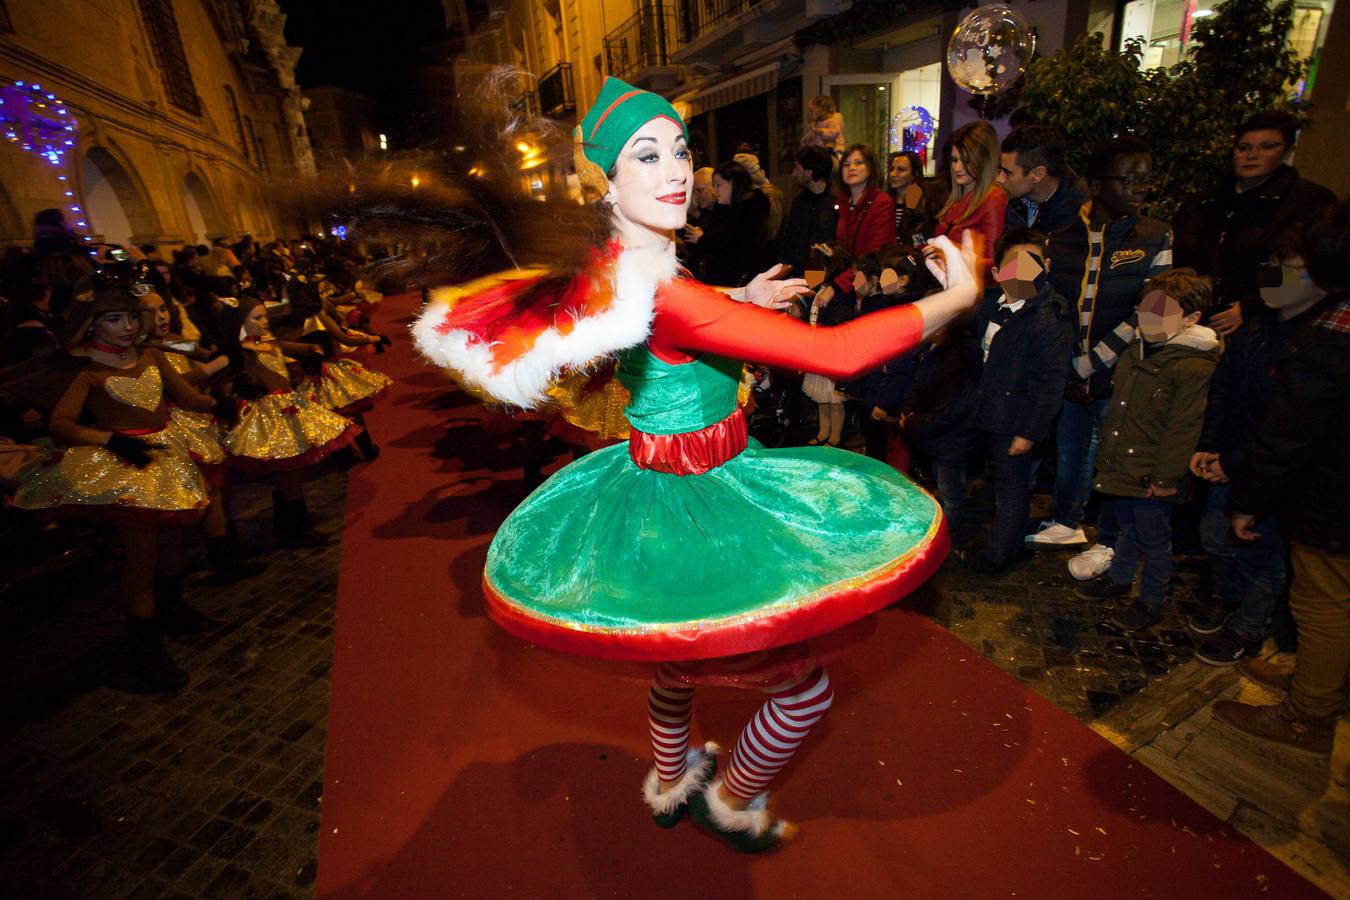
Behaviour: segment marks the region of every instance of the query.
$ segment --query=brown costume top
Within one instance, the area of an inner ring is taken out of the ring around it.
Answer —
[[[198,392],[166,362],[159,350],[143,347],[133,365],[120,369],[92,361],[74,379],[54,408],[50,420],[50,430],[53,436],[69,444],[103,445],[110,431],[150,430],[162,428],[168,418],[164,398],[165,389],[178,406],[198,412],[209,412],[213,407],[212,399]],[[80,416],[87,409],[97,427],[92,428],[80,425]]]

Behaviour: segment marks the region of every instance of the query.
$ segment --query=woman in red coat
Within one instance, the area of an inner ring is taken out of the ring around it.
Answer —
[[[882,187],[883,173],[871,148],[864,144],[853,144],[844,154],[840,168],[840,174],[845,190],[838,200],[837,241],[853,259],[896,242],[894,201]],[[819,405],[818,435],[809,444],[839,446],[845,417],[843,397],[836,391],[833,381],[816,374],[807,374],[803,381],[803,392]],[[849,268],[836,277],[832,284],[822,287],[814,299],[811,312],[811,322],[816,322],[820,310],[836,299],[836,293],[850,294],[853,290],[854,270]]]
[[[951,192],[948,203],[939,216],[935,233],[959,242],[962,232],[974,231],[976,250],[983,264],[991,262],[994,247],[1004,228],[1007,194],[995,183],[1000,159],[999,143],[995,130],[986,122],[980,121],[965,125],[952,134],[945,145],[944,151],[950,164]]]

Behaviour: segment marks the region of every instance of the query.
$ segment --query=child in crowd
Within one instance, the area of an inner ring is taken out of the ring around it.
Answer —
[[[915,248],[891,244],[856,259],[854,283],[857,313],[862,314],[915,301],[936,288],[936,283],[925,267],[921,253]],[[866,454],[875,459],[886,460],[888,455],[886,421],[893,421],[908,390],[914,367],[916,353],[912,351],[888,361],[845,389],[859,395],[861,408],[861,428],[865,441]]]
[[[1196,648],[1198,660],[1214,666],[1231,666],[1256,655],[1261,648],[1269,622],[1284,590],[1286,549],[1276,514],[1265,517],[1253,528],[1258,539],[1240,542],[1233,534],[1228,517],[1229,479],[1245,464],[1266,398],[1275,382],[1276,365],[1294,331],[1315,316],[1313,309],[1325,294],[1309,277],[1296,230],[1276,239],[1271,262],[1258,271],[1264,310],[1243,324],[1228,341],[1210,384],[1203,431],[1190,463],[1191,474],[1210,483],[1199,534],[1209,560],[1215,603],[1200,614],[1188,617],[1188,624],[1195,633],[1214,636]]]
[[[1003,573],[1020,557],[1028,520],[1033,446],[1047,438],[1064,392],[1073,334],[1064,299],[1049,285],[1046,237],[1032,229],[1014,229],[1003,234],[995,248],[997,287],[990,289],[977,310],[974,335],[980,342],[983,364],[974,421],[987,449],[994,475],[995,507],[990,533],[984,549],[968,560],[971,570],[990,574]]]
[[[845,126],[843,116],[837,109],[832,98],[827,95],[820,95],[808,102],[808,110],[810,121],[801,141],[802,145],[821,147],[829,151],[837,164],[842,155],[846,145],[844,134]]]
[[[942,508],[953,544],[959,546],[964,540],[964,506],[966,494],[966,468],[976,453],[975,443],[977,435],[971,425],[979,385],[981,361],[978,343],[972,339],[973,316],[963,314],[936,332],[917,351],[912,378],[899,415],[903,435],[920,468],[930,476]]]
[[[1173,269],[1149,280],[1137,310],[1139,339],[1129,346],[1116,364],[1108,410],[1097,455],[1094,487],[1114,502],[1118,525],[1113,558],[1105,577],[1087,582],[1075,592],[1081,599],[1127,601],[1139,562],[1143,561],[1138,600],[1115,611],[1110,622],[1128,632],[1152,627],[1161,620],[1163,603],[1171,575],[1171,522],[1173,508],[1184,500],[1189,460],[1201,433],[1209,382],[1219,358],[1220,344],[1214,331],[1197,324],[1211,301],[1210,283],[1191,269]]]

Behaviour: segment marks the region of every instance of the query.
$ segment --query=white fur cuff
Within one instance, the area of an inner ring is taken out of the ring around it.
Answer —
[[[692,748],[687,751],[685,773],[677,783],[667,791],[662,792],[660,778],[654,766],[643,781],[642,791],[644,800],[654,814],[665,815],[674,811],[687,802],[688,798],[705,787],[717,754],[722,750],[715,742],[709,741],[700,748]]]
[[[718,797],[718,790],[723,780],[719,778],[706,787],[704,795],[712,820],[721,830],[742,832],[756,838],[771,830],[777,835],[786,839],[790,834],[793,827],[790,822],[772,817],[767,810],[768,793],[764,792],[753,798],[745,810],[734,810]]]

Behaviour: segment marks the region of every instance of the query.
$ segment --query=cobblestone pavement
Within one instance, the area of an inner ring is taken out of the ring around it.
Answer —
[[[49,541],[77,539],[56,556],[35,552],[36,563],[8,577],[0,602],[3,630],[3,748],[0,753],[0,868],[7,872],[6,894],[21,897],[312,896],[315,873],[339,548],[263,552],[258,559],[271,564],[264,574],[231,587],[213,585],[202,572],[187,579],[191,602],[219,623],[207,633],[171,642],[172,653],[193,678],[188,689],[165,698],[129,693],[122,671],[123,612],[113,590],[88,587],[116,583],[117,540],[91,528],[68,528],[33,539],[36,548]],[[246,545],[270,548],[270,496],[267,484],[241,484],[235,494]],[[321,527],[342,522],[346,476],[331,473],[308,484],[310,506]]]
[[[116,539],[91,529],[65,529],[28,538],[28,565],[10,574],[0,598],[5,743],[0,751],[0,861],[14,896],[304,896],[313,894],[339,549],[263,553],[268,572],[234,587],[216,587],[200,572],[187,583],[192,601],[220,623],[212,632],[172,644],[177,659],[194,677],[189,689],[170,697],[129,694],[121,676],[122,614],[112,588],[118,564]],[[1062,554],[1050,552],[1002,579],[968,575],[952,563],[908,602],[917,605],[995,663],[1082,720],[1091,721],[1190,656],[1192,646],[1181,615],[1194,605],[1194,576],[1182,570],[1165,624],[1134,638],[1101,623],[1103,612],[1073,598]],[[236,493],[249,546],[268,546],[270,526],[266,485],[246,483]],[[341,522],[346,478],[335,472],[309,483],[310,504],[321,524]],[[987,516],[979,485],[974,486],[975,516]],[[79,539],[59,553],[50,548],[54,538]]]

